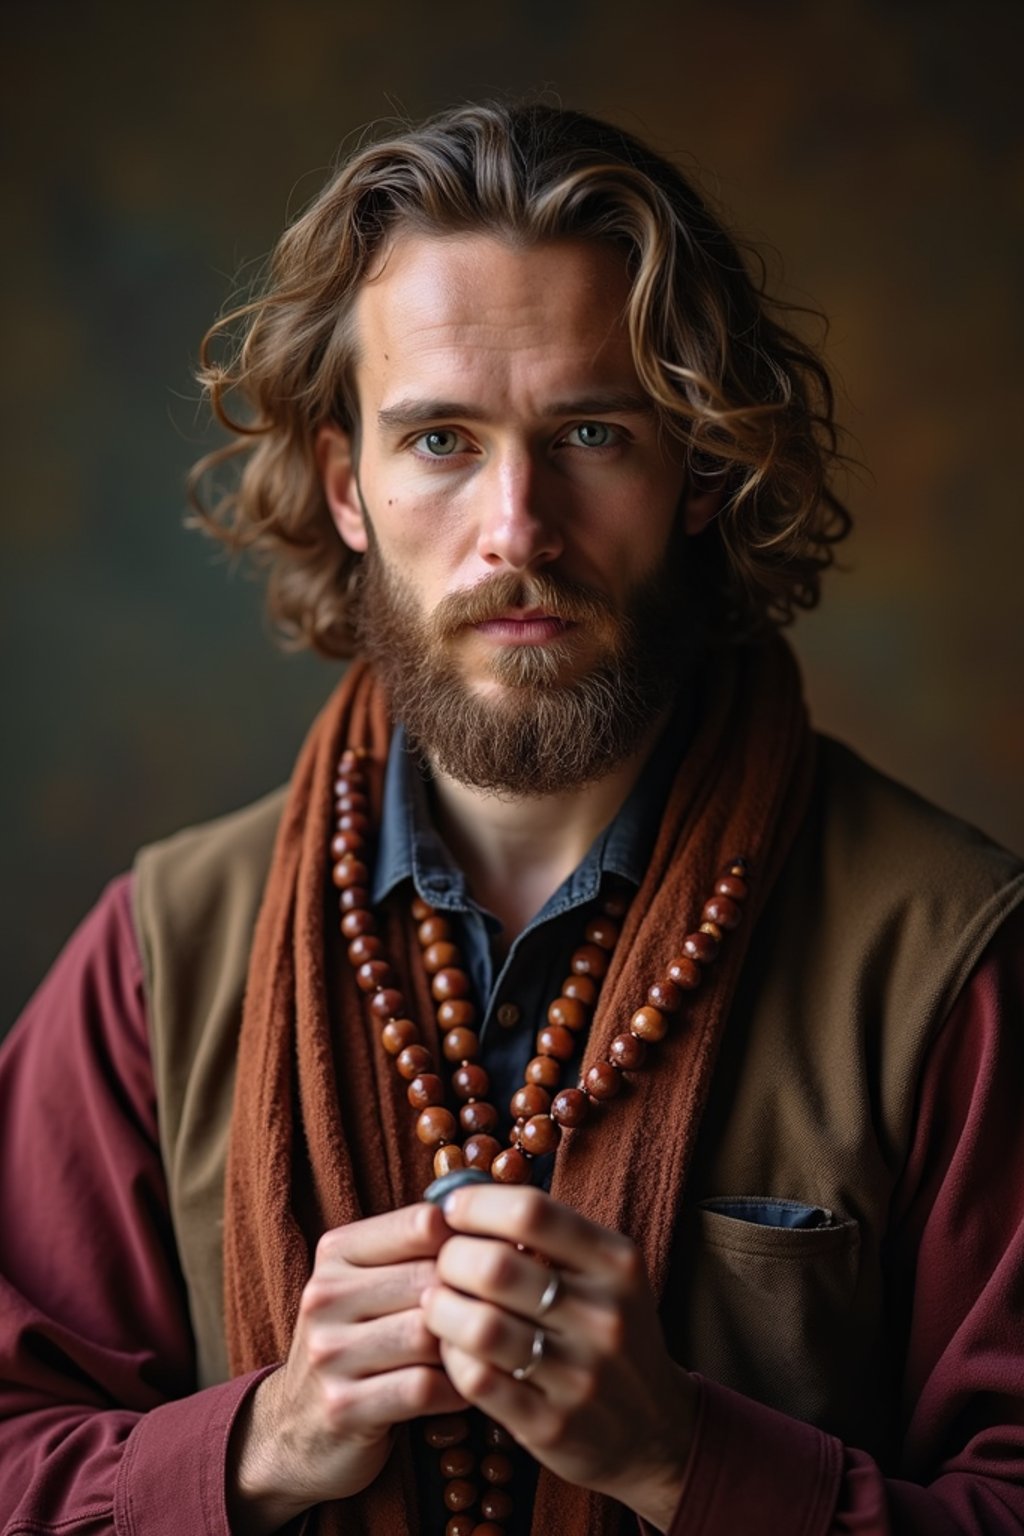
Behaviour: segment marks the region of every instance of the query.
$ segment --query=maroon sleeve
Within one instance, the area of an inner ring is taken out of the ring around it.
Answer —
[[[924,1074],[913,1146],[893,1202],[887,1250],[890,1304],[908,1323],[903,1385],[903,1442],[898,1464],[883,1469],[867,1454],[799,1421],[703,1380],[698,1425],[681,1503],[670,1536],[732,1536],[749,1530],[798,1536],[1007,1536],[1024,1532],[1024,912],[1018,912],[1002,928],[952,1010],[929,1055]]]
[[[197,1392],[185,1293],[176,1257],[160,1154],[139,957],[130,914],[130,876],[114,882],[68,945],[0,1052],[0,1484],[0,1527],[5,1535],[74,1530],[77,1536],[106,1532],[151,1536],[226,1536],[225,1456],[232,1420],[258,1375]]]

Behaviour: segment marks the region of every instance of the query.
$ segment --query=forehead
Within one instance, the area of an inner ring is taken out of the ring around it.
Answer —
[[[625,257],[615,248],[594,242],[561,241],[529,246],[515,245],[485,234],[442,236],[407,233],[395,238],[377,272],[363,284],[355,305],[356,380],[363,406],[378,409],[396,388],[405,394],[418,383],[450,397],[471,386],[475,393],[538,395],[548,390],[574,392],[587,383],[636,384],[625,313],[630,287]]]

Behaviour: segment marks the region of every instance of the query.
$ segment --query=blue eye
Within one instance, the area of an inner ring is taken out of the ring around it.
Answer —
[[[616,437],[615,429],[608,424],[596,422],[585,422],[572,429],[569,435],[570,439],[575,437],[577,445],[589,448],[599,448],[612,445]]]
[[[458,451],[461,440],[459,434],[450,429],[434,429],[423,434],[419,441],[424,447],[427,453],[433,456],[440,457],[450,456]]]

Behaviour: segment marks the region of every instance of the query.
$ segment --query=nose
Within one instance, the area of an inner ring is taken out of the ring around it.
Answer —
[[[477,554],[490,568],[523,571],[556,560],[562,553],[563,541],[557,507],[552,495],[553,487],[542,487],[543,472],[527,451],[515,451],[501,456],[493,465],[493,478],[488,477],[490,483],[480,487],[483,499],[477,542]]]

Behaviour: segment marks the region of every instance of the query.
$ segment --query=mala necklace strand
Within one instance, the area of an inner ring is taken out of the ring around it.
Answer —
[[[367,862],[373,831],[367,782],[359,760],[368,754],[347,748],[340,757],[335,787],[336,828],[331,844],[333,884],[339,889],[340,925],[358,987],[365,994],[383,1046],[406,1085],[419,1140],[432,1149],[435,1178],[469,1167],[509,1185],[530,1181],[533,1158],[555,1152],[564,1129],[580,1127],[593,1105],[617,1096],[624,1072],[644,1067],[649,1047],[663,1040],[687,993],[697,989],[728,931],[738,926],[747,894],[748,861],[741,857],[727,863],[702,909],[700,926],[683,940],[682,952],[649,988],[628,1029],[611,1040],[608,1057],[587,1069],[576,1088],[559,1089],[563,1068],[576,1051],[577,1036],[587,1028],[629,904],[624,892],[615,890],[603,897],[570,961],[570,972],[535,1038],[536,1051],[510,1104],[514,1123],[505,1149],[493,1134],[500,1116],[488,1098],[490,1078],[477,1059],[481,1050],[470,983],[449,920],[416,896],[411,909],[431,990],[454,1095],[460,1102],[458,1118],[445,1105],[445,1087],[400,989],[370,905],[371,872]],[[502,1536],[514,1505],[505,1487],[513,1478],[512,1436],[490,1420],[485,1425],[486,1453],[479,1465],[467,1444],[471,1428],[465,1414],[430,1419],[425,1432],[428,1445],[438,1451],[448,1519],[445,1536]],[[470,1477],[477,1469],[488,1486],[483,1495]],[[483,1521],[467,1512],[478,1503]]]

